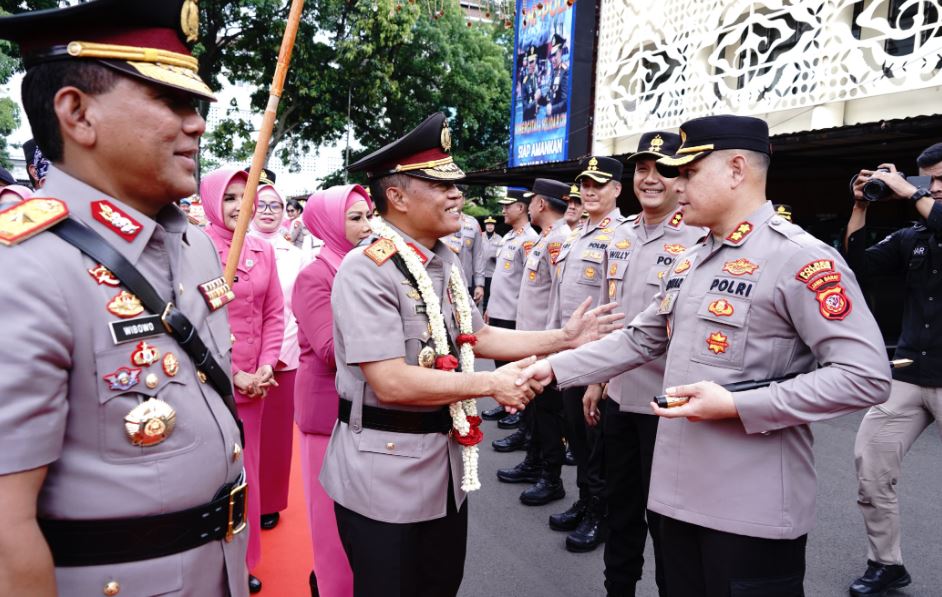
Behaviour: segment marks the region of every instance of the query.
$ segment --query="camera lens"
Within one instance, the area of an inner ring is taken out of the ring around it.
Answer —
[[[861,191],[864,198],[869,201],[880,201],[889,195],[889,189],[887,185],[884,181],[877,179],[872,179],[863,186]]]

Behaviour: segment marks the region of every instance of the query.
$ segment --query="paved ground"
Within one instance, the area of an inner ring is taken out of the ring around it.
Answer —
[[[540,508],[525,507],[517,499],[524,486],[499,483],[494,475],[497,468],[512,466],[522,459],[522,453],[499,454],[490,449],[490,441],[508,434],[491,422],[485,422],[485,442],[480,465],[483,490],[471,496],[469,543],[466,574],[460,597],[565,597],[604,596],[601,549],[589,554],[571,554],[564,550],[565,534],[553,532],[547,525],[547,517],[568,507],[575,495],[575,469],[565,466],[564,479],[569,494],[566,499]],[[853,464],[853,441],[861,415],[857,414],[815,425],[817,470],[819,475],[818,524],[809,537],[805,590],[808,597],[847,596],[846,586],[865,569],[866,543],[861,518],[856,506],[856,483]],[[906,458],[901,488],[905,562],[915,582],[906,589],[889,593],[889,597],[915,596],[942,597],[942,446],[937,429],[930,429],[922,435]],[[644,576],[638,587],[638,597],[657,595],[653,579],[653,560],[648,547]],[[486,409],[493,403],[485,399],[480,405]]]

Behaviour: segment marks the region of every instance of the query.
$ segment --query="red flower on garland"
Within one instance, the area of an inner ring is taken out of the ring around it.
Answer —
[[[459,364],[458,360],[453,355],[442,355],[435,358],[435,368],[441,370],[448,371],[452,371],[456,370]]]
[[[458,345],[469,344],[472,346],[476,346],[477,340],[476,335],[472,334],[465,334],[463,333],[458,335],[457,340]]]
[[[456,442],[463,446],[472,446],[476,445],[482,441],[484,437],[483,432],[476,426],[472,425],[467,435],[463,436],[454,432],[453,437],[455,438]]]
[[[480,427],[482,421],[481,417],[477,416],[466,416],[467,420],[472,428]]]

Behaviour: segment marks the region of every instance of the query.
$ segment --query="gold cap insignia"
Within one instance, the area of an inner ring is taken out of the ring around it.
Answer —
[[[598,161],[596,157],[592,157],[589,161],[588,163],[587,170],[594,171],[598,170]]]
[[[449,153],[452,146],[452,142],[450,130],[448,126],[447,122],[443,122],[443,125],[440,139],[442,148],[444,152]]]
[[[660,153],[664,142],[661,136],[658,134],[650,141],[649,151],[657,153]]]
[[[182,7],[180,16],[181,22],[181,29],[186,37],[187,43],[192,43],[198,41],[199,27],[199,10],[197,0],[185,0]]]

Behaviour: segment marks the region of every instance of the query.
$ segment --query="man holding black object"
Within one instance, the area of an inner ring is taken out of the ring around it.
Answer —
[[[680,127],[683,143],[674,156],[657,161],[666,174],[679,174],[674,186],[687,224],[711,229],[705,242],[682,253],[664,277],[656,299],[623,330],[583,348],[558,354],[528,367],[520,383],[533,378],[547,384],[554,376],[562,387],[603,381],[666,353],[666,395],[688,397],[688,404],[668,409],[651,406],[662,419],[658,427],[648,507],[661,515],[661,541],[667,592],[670,597],[709,595],[792,597],[803,595],[806,537],[813,524],[816,484],[809,424],[885,401],[889,387],[889,373],[880,332],[851,273],[834,250],[776,215],[764,195],[771,153],[766,122],[750,117],[713,116],[691,120]],[[774,378],[796,373],[795,379],[733,394],[717,384],[744,380]]]
[[[861,423],[855,443],[855,459],[859,488],[858,503],[864,518],[868,539],[868,566],[866,572],[850,586],[851,595],[881,595],[888,589],[906,586],[912,581],[902,562],[900,516],[897,484],[901,471],[902,459],[917,438],[933,421],[942,422],[942,335],[939,328],[942,302],[942,202],[942,144],[936,144],[925,150],[917,159],[922,186],[918,186],[898,174],[893,164],[882,164],[879,171],[862,170],[853,183],[855,204],[848,226],[846,239],[847,261],[859,278],[895,274],[905,276],[902,328],[895,357],[912,359],[913,365],[894,370],[890,398],[884,406],[870,409]],[[869,201],[867,195],[874,187],[873,181],[880,181],[884,190],[879,195],[891,200],[911,201],[920,218],[914,226],[896,231],[878,244],[865,248],[865,220]]]

